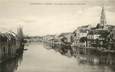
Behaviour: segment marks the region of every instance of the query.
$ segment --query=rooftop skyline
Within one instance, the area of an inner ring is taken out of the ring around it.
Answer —
[[[115,23],[115,11],[114,9],[115,5],[115,1],[113,0],[107,0],[101,1],[103,0],[98,0],[94,1],[90,0],[83,1],[83,0],[47,0],[20,0],[9,0],[11,1],[5,0],[0,0],[0,31],[7,30],[11,30],[15,31],[18,26],[20,25],[23,27],[25,35],[38,35],[55,34],[65,32],[70,32],[74,31],[77,27],[82,25],[86,25],[90,24],[91,25],[95,25],[100,22],[101,6],[101,5],[104,1],[105,12],[106,16],[107,24],[112,25],[114,25]],[[77,3],[74,5],[39,5],[39,3],[58,3],[56,2],[63,3]],[[36,3],[36,5],[33,4]]]

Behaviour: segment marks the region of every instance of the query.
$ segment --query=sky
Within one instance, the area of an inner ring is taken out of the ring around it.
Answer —
[[[115,1],[113,0],[0,0],[0,31],[6,31],[11,30],[15,32],[18,27],[21,26],[23,27],[24,33],[26,35],[30,35],[34,36],[37,35],[42,36],[40,35],[55,34],[59,34],[63,32],[70,32],[74,31],[77,27],[82,25],[86,25],[90,24],[91,25],[95,25],[99,22],[101,10],[102,5],[104,5],[105,9],[106,16],[107,22],[107,23],[111,25],[115,25]]]

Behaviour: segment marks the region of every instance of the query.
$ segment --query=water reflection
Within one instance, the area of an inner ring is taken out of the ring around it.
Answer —
[[[58,48],[53,49],[55,50],[51,49],[51,47],[49,46],[45,46],[47,45],[36,43],[38,44],[31,44],[28,46],[25,47],[28,49],[28,50],[24,52],[23,59],[22,63],[21,64],[20,66],[18,61],[18,64],[17,65],[15,64],[12,67],[13,64],[9,64],[9,65],[11,68],[9,68],[8,67],[9,71],[8,70],[4,71],[6,70],[3,71],[5,72],[11,72],[15,71],[13,72],[115,72],[115,66],[113,65],[106,65],[98,64],[94,65],[96,64],[91,64],[87,62],[83,63],[84,62],[79,62],[77,58],[77,57],[68,56],[68,53],[70,52],[63,54],[62,54],[57,50]],[[13,70],[14,71],[11,71],[10,70],[11,69],[13,69],[12,68],[13,67],[14,67]],[[5,67],[4,69],[8,66],[7,64]],[[14,63],[15,63],[17,62],[14,61]],[[21,60],[17,60],[19,61]],[[17,68],[18,66],[18,70]]]
[[[80,68],[76,71],[83,72],[115,72],[115,54],[109,53],[108,54],[106,53],[101,54],[97,56],[95,53],[94,51],[94,53],[90,53],[86,55],[87,54],[80,54],[80,53],[76,56],[75,57],[73,53],[70,53],[74,51],[71,51],[71,47],[70,49],[67,49],[66,47],[62,46],[54,46],[46,44],[44,44],[45,46],[45,48],[50,49],[56,50],[55,51],[60,53],[60,54],[68,57],[72,57],[72,56],[77,60],[75,61],[79,63],[75,65],[80,67],[77,68]],[[63,49],[64,50],[61,49],[64,48],[66,49],[65,50]]]
[[[11,59],[7,61],[0,64],[0,72],[115,72],[115,65],[99,64],[92,64],[94,63],[87,61],[89,60],[91,59],[86,59],[86,60],[82,58],[74,57],[72,55],[68,55],[72,53],[70,53],[65,51],[66,52],[62,54],[59,52],[61,51],[57,49],[59,48],[55,48],[54,50],[49,46],[47,46],[41,43],[40,44],[36,43],[38,44],[31,44],[27,46],[24,47],[27,49],[29,49],[23,53],[25,54],[22,54],[19,56],[13,59]],[[92,55],[93,56],[87,56],[90,57],[96,57]],[[81,55],[80,57],[82,57]]]
[[[109,65],[115,65],[115,59],[114,56],[115,58],[115,53],[107,52],[103,52],[91,49],[85,49],[85,50],[84,52],[83,48],[76,48],[78,47],[75,48],[75,47],[72,49],[72,47],[71,46],[57,45],[59,44],[53,45],[55,44],[51,45],[53,44],[45,44],[46,47],[50,47],[46,49],[52,49],[58,52],[63,55],[67,56],[68,57],[73,57],[73,56],[80,62],[78,63],[87,64],[96,64],[107,65],[111,64]],[[76,49],[77,50],[73,50],[74,49]]]
[[[21,55],[13,59],[8,60],[0,64],[0,72],[15,72],[20,64],[23,58],[23,54],[21,54]]]

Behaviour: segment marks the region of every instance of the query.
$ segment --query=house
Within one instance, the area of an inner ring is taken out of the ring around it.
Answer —
[[[73,40],[74,38],[74,42],[77,46],[81,46],[85,47],[86,45],[86,41],[85,43],[84,38],[86,40],[87,35],[89,32],[91,28],[91,26],[89,25],[85,25],[87,26],[82,26],[77,28],[73,33],[74,37]]]
[[[75,39],[79,39],[83,37],[86,37],[88,33],[88,32],[90,29],[90,25],[85,25],[87,26],[82,26],[77,28],[73,33],[74,33]]]
[[[71,43],[72,41],[72,33],[71,32],[67,33],[62,33],[58,36],[60,40],[61,39],[63,38],[65,41],[66,42],[67,42]]]

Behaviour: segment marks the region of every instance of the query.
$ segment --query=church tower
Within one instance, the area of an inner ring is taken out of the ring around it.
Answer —
[[[103,6],[102,9],[100,19],[100,25],[103,29],[106,24],[106,18],[104,8]]]

